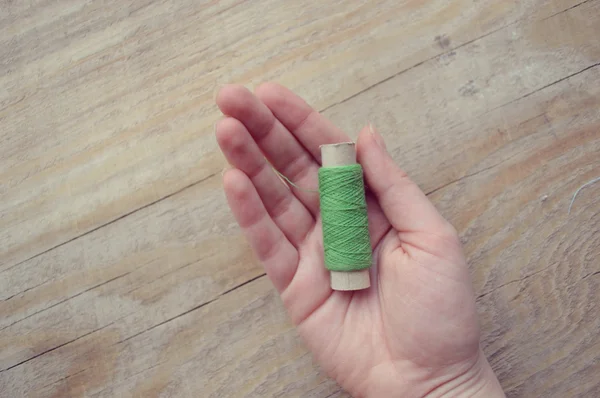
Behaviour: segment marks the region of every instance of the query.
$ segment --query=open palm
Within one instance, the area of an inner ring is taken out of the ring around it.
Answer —
[[[230,206],[238,222],[277,290],[305,342],[325,371],[355,396],[412,396],[441,395],[448,386],[463,384],[476,377],[482,357],[479,348],[479,329],[470,278],[455,230],[437,211],[420,189],[393,162],[380,135],[368,127],[361,131],[357,144],[357,158],[363,167],[366,181],[369,224],[375,264],[371,271],[372,286],[367,290],[352,292],[331,291],[328,274],[323,263],[323,247],[318,193],[287,186],[275,173],[273,167],[300,187],[315,189],[318,185],[318,169],[320,165],[320,145],[350,141],[347,136],[292,92],[274,83],[267,83],[259,87],[254,94],[241,86],[225,86],[219,94],[216,102],[225,116],[216,126],[217,140],[232,168],[224,174],[224,186]]]

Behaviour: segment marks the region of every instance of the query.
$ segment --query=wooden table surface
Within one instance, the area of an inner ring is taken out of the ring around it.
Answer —
[[[568,214],[570,201],[577,188],[600,175],[600,0],[424,0],[332,1],[0,0],[0,397],[155,397],[341,397],[347,395],[321,372],[291,326],[278,297],[244,241],[225,203],[220,176],[226,164],[214,140],[213,127],[220,115],[213,101],[218,87],[231,81],[253,87],[267,79],[286,84],[354,137],[362,126],[371,121],[383,134],[395,158],[460,232],[473,276],[483,332],[483,346],[509,397],[600,397],[600,183],[582,189]]]

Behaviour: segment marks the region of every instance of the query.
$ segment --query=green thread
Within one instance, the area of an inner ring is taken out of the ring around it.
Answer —
[[[362,167],[358,164],[344,166],[330,167],[323,167],[319,169],[319,185],[325,259],[326,268],[332,271],[355,271],[370,268],[372,260],[372,254],[368,226],[368,220],[364,187]]]

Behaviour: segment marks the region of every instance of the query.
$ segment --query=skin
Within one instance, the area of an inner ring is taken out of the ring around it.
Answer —
[[[242,86],[230,85],[221,89],[216,102],[225,116],[216,126],[217,142],[232,167],[223,176],[224,188],[231,210],[274,285],[300,334],[322,368],[346,390],[356,397],[386,396],[411,397],[471,396],[500,397],[505,396],[479,347],[480,334],[473,291],[468,269],[456,231],[438,212],[422,191],[394,162],[387,151],[382,137],[370,125],[361,130],[357,143],[357,159],[364,169],[370,230],[375,265],[371,270],[371,288],[362,291],[350,292],[332,291],[329,285],[329,274],[323,263],[323,247],[318,194],[290,187],[277,176],[271,165],[297,185],[313,189],[318,186],[317,170],[320,166],[320,145],[348,141],[349,137],[288,89],[273,83],[264,83],[253,94]]]

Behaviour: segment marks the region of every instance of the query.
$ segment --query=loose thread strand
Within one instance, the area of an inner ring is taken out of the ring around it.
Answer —
[[[276,169],[275,167],[271,166],[271,167],[276,174],[281,178],[289,185],[297,189],[305,192],[314,193],[319,193],[319,190],[310,189],[301,187],[292,182],[291,180]]]
[[[568,210],[568,214],[572,213],[571,212],[571,210],[576,198],[580,192],[581,191],[588,186],[600,181],[600,177],[598,177],[594,179],[590,181],[589,181],[578,188],[574,194],[570,203]]]

